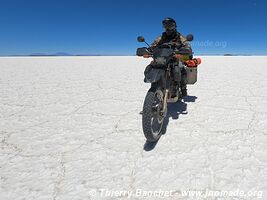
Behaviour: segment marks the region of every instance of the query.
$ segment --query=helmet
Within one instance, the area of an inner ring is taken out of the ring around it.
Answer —
[[[177,26],[176,27],[176,23],[175,20],[169,17],[165,18],[162,22],[162,24],[166,31],[167,30],[175,30]]]

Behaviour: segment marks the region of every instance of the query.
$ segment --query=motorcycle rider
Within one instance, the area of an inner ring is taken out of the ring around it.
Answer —
[[[153,48],[164,43],[167,43],[172,42],[179,47],[190,48],[190,49],[192,52],[191,47],[189,43],[183,35],[176,30],[177,26],[175,20],[169,17],[166,17],[162,22],[162,24],[165,30],[162,34],[162,35],[157,38],[154,41],[151,45],[151,48]],[[187,88],[186,83],[187,75],[185,67],[181,68],[181,88],[182,96],[187,96]],[[188,59],[190,59],[192,58],[192,54],[190,55],[188,55]]]

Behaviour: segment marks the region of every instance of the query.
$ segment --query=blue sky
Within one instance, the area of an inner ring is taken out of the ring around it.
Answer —
[[[44,53],[66,52],[74,54],[113,54],[131,55],[135,54],[135,49],[143,44],[137,43],[136,38],[139,35],[143,35],[149,43],[163,31],[161,23],[162,19],[166,17],[172,17],[177,21],[178,29],[182,34],[194,33],[195,39],[192,45],[196,54],[216,54],[231,53],[254,54],[267,54],[267,2],[263,0],[198,0],[184,1],[176,0],[161,1],[155,0],[53,0],[1,0],[0,13],[0,55],[19,54]]]

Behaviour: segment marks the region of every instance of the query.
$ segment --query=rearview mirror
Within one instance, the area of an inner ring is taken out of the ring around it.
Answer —
[[[188,34],[186,37],[187,41],[192,41],[193,39],[193,35],[192,34]]]
[[[145,42],[145,40],[143,36],[138,36],[137,39],[138,42]]]

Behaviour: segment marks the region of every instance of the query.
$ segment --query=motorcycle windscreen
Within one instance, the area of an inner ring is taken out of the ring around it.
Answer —
[[[173,54],[173,50],[172,49],[164,48],[156,48],[153,52],[153,56],[156,57],[169,57]]]
[[[161,69],[152,68],[147,72],[145,74],[144,82],[149,83],[154,83],[159,81],[163,75],[164,75],[165,71]]]

